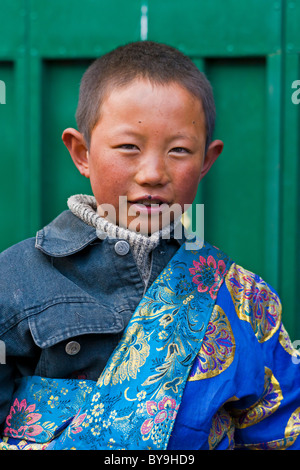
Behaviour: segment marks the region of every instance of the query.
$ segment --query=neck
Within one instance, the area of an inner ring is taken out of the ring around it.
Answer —
[[[85,195],[74,195],[68,199],[68,207],[73,213],[87,224],[95,228],[99,239],[112,238],[119,238],[125,240],[129,243],[133,255],[140,273],[144,281],[148,278],[150,272],[151,258],[151,253],[159,243],[162,238],[167,238],[177,225],[182,221],[180,217],[173,223],[154,233],[149,236],[137,233],[128,229],[120,227],[108,221],[104,218],[99,216],[97,212],[97,205],[96,200],[93,196]]]

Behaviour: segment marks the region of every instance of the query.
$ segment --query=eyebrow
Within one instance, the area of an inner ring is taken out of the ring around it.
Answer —
[[[125,134],[131,136],[135,136],[139,137],[142,136],[142,133],[133,130],[129,128],[123,127],[119,128],[121,129],[116,129],[115,132],[118,136],[119,135]],[[193,136],[188,134],[184,134],[178,133],[179,134],[175,134],[169,138],[171,139],[169,140],[183,139],[187,139],[195,141],[199,138],[197,136]]]
[[[120,128],[115,130],[113,137],[120,138],[130,137],[142,139],[146,139],[142,132],[141,133],[132,129],[131,127],[127,127],[126,124],[124,126],[120,126]],[[170,143],[174,141],[182,139],[187,140],[194,144],[198,143],[199,139],[198,135],[183,134],[179,132],[178,134],[175,134],[171,136],[168,140]]]
[[[173,137],[169,140],[183,139],[187,139],[191,141],[196,142],[198,141],[198,136],[194,136],[181,134],[175,134],[177,135]]]
[[[113,136],[118,137],[124,137],[125,135],[131,137],[142,137],[142,134],[129,128],[123,127],[119,127],[121,128],[114,129],[114,133]]]
[[[140,133],[130,129],[122,128],[121,129],[117,129],[117,133],[120,134],[124,134],[132,136],[140,136]]]

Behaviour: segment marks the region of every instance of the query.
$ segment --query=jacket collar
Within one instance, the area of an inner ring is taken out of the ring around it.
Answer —
[[[85,247],[98,238],[94,227],[89,226],[75,215],[69,210],[63,212],[47,226],[37,232],[35,247],[37,248],[46,254],[56,257],[68,256],[82,250]]]
[[[63,212],[49,224],[39,231],[37,232],[36,237],[35,247],[48,255],[55,257],[61,257],[71,255],[80,251],[94,241],[99,240],[95,228],[88,225],[75,215],[69,210]],[[185,237],[177,240],[180,246],[184,243]]]

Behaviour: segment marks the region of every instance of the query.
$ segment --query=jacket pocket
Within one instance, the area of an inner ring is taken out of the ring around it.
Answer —
[[[28,320],[31,333],[34,342],[42,351],[34,374],[46,377],[57,377],[61,378],[68,377],[76,378],[81,377],[96,381],[120,338],[124,328],[122,313],[114,310],[110,307],[91,302],[69,301],[54,303],[37,314],[30,316]]]
[[[32,336],[37,346],[41,348],[45,348],[50,347],[59,342],[75,336],[92,333],[118,333],[122,331],[124,327],[123,319],[119,312],[114,311],[109,307],[90,302],[70,301],[64,302],[57,302],[45,308],[37,314],[30,316],[28,320]]]

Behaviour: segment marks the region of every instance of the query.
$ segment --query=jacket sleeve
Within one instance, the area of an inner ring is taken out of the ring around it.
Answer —
[[[230,412],[235,426],[235,448],[254,449],[300,449],[300,355],[293,345],[282,323],[281,304],[277,294],[270,286],[257,276],[236,266],[231,278],[226,281],[239,319],[243,322],[248,322],[251,326],[257,342],[256,355],[253,359],[262,364],[264,369],[264,387],[257,400],[248,406],[238,402],[232,405]]]
[[[7,358],[5,364],[0,364],[0,427],[2,431],[2,426],[8,414],[10,409],[12,396],[14,391],[15,383],[15,371],[13,366],[7,362]]]
[[[0,348],[2,345],[0,361],[0,426],[2,425],[10,409],[11,399],[15,389],[17,379],[34,371],[34,364],[38,361],[37,349],[32,340],[29,329],[28,321],[25,310],[26,302],[26,292],[33,290],[31,281],[26,270],[31,261],[30,253],[26,251],[27,241],[26,244],[20,244],[8,249],[0,254]]]

